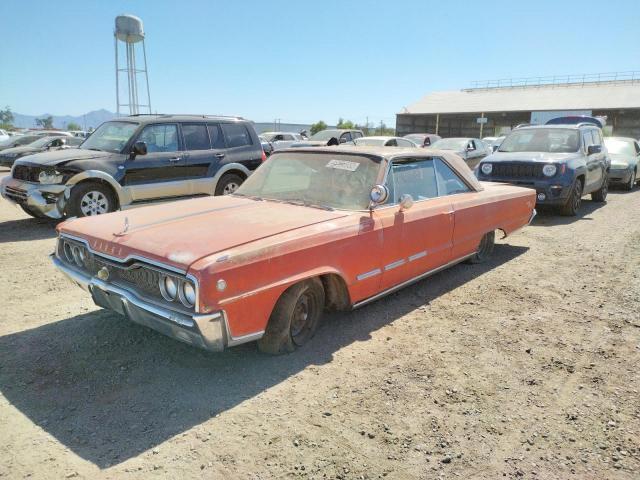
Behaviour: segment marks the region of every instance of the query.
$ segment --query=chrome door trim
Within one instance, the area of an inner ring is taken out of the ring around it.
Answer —
[[[373,296],[356,303],[352,305],[352,309],[354,310],[374,301],[385,296],[395,292],[406,286],[412,284],[449,267],[453,266],[471,257],[477,253],[475,251],[474,253],[461,257],[441,266],[426,272],[383,291]]]

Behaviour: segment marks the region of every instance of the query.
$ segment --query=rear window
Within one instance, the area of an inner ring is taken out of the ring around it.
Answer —
[[[252,145],[251,137],[245,125],[241,124],[233,123],[223,123],[221,126],[227,141],[227,144],[230,148],[243,146]]]

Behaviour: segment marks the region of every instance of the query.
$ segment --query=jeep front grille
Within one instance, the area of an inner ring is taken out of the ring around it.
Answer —
[[[539,178],[543,178],[544,176],[542,171],[544,164],[538,163],[510,162],[497,162],[492,164],[493,166],[491,175],[496,177],[505,178],[523,178],[528,179]]]

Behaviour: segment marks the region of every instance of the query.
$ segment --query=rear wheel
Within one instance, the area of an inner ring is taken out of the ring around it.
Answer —
[[[258,342],[258,347],[261,352],[272,354],[278,354],[292,352],[309,341],[315,333],[324,310],[325,294],[322,283],[319,279],[313,278],[296,284],[285,291],[277,302],[272,313],[264,335]]]
[[[110,188],[99,183],[88,182],[86,183],[81,183],[73,187],[67,206],[67,210],[68,216],[77,217],[94,216],[116,211],[116,200]]]
[[[475,264],[482,263],[488,260],[491,256],[493,252],[495,244],[495,231],[492,231],[485,234],[482,238],[479,245],[478,249],[474,255],[469,259],[469,263]]]
[[[608,185],[609,181],[608,178],[608,174],[605,173],[601,187],[595,192],[591,193],[591,197],[593,201],[600,202],[605,202],[608,192]]]
[[[582,195],[583,189],[582,181],[580,179],[576,179],[573,186],[570,194],[565,204],[560,208],[560,213],[565,216],[576,216],[581,204]]]
[[[217,183],[215,191],[215,195],[227,195],[232,193],[243,183],[244,179],[240,175],[233,173],[227,173],[222,176]]]

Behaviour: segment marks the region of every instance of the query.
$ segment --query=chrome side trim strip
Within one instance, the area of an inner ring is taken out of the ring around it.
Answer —
[[[352,309],[357,309],[380,298],[395,292],[398,290],[423,279],[438,272],[455,265],[473,256],[476,252],[461,257],[446,264],[426,272],[420,275],[392,287],[362,301],[355,303],[352,307]]]
[[[355,278],[359,281],[378,275],[382,273],[380,268],[378,268],[371,271],[359,275]]]
[[[400,259],[385,266],[384,269],[386,271],[396,268],[405,264],[405,260],[404,259]]]
[[[411,262],[427,256],[427,251],[425,250],[420,252],[419,252],[408,257],[408,261]]]

